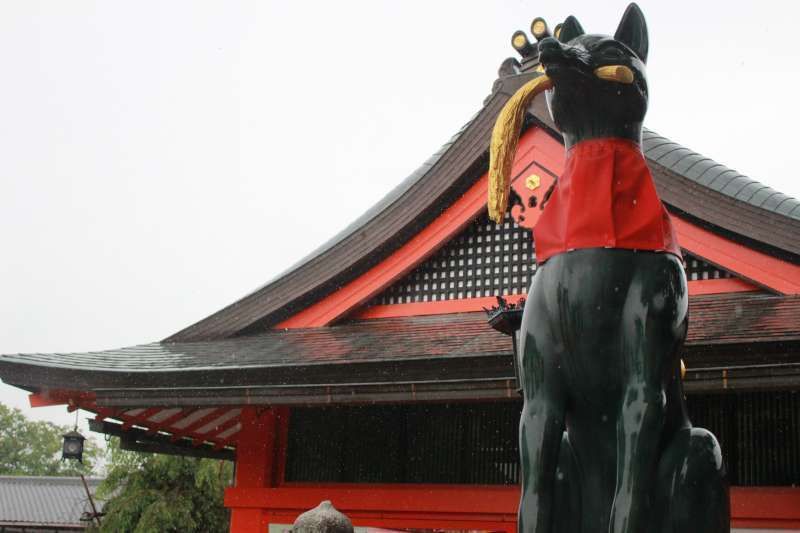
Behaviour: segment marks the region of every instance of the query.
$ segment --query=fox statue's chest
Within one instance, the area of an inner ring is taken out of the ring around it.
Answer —
[[[638,145],[626,139],[608,138],[584,141],[572,147],[568,152],[564,173],[559,179],[534,229],[537,262],[542,263],[554,255],[579,249],[592,248],[612,248],[666,252],[680,257],[681,253],[668,215],[657,194],[651,174]]]

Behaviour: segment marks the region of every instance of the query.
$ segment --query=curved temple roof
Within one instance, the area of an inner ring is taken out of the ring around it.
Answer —
[[[69,354],[20,354],[0,357],[0,373],[7,382],[27,388],[77,389],[91,391],[105,402],[134,397],[133,406],[143,398],[156,405],[176,391],[195,402],[234,403],[265,389],[303,389],[292,394],[308,400],[307,394],[324,397],[334,389],[346,388],[355,401],[366,391],[376,397],[375,387],[397,386],[411,388],[427,387],[429,393],[452,394],[454,384],[468,384],[475,389],[505,394],[505,383],[514,379],[510,338],[487,326],[484,312],[451,314],[360,320],[324,328],[273,330],[242,338],[180,343],[153,343],[114,350]],[[728,345],[758,342],[775,344],[800,341],[800,296],[785,297],[753,293],[697,296],[690,299],[691,320],[686,344],[689,357]]]
[[[515,76],[503,81],[486,100],[482,109],[449,141],[433,156],[369,211],[286,273],[220,311],[169,337],[166,342],[223,338],[265,329],[354,278],[364,270],[390,253],[435,218],[441,209],[463,193],[485,171],[488,144],[495,118],[506,101],[531,76]]]
[[[386,208],[405,194],[421,179],[425,176],[470,125],[478,114],[476,114],[455,134],[440,148],[408,176],[374,205],[343,229],[327,241],[291,266],[285,271],[255,290],[251,294],[256,293],[294,270],[324,254],[348,236],[354,233],[369,223],[381,213]]]
[[[497,114],[507,100],[523,83],[538,75],[534,70],[538,63],[526,61],[522,72],[499,77],[481,110],[433,156],[372,208],[325,244],[280,276],[227,307],[167,338],[165,342],[217,339],[263,331],[346,283],[387,255],[427,223],[487,167],[488,140]],[[795,262],[800,258],[800,202],[757,182],[649,130],[644,130],[643,150],[650,164],[661,197],[668,206],[729,237],[755,244]],[[559,138],[543,98],[539,96],[530,109],[532,120]]]
[[[691,150],[652,131],[646,129],[643,133],[643,152],[649,161],[667,168],[699,184],[756,207],[798,220],[800,220],[800,201],[777,191],[757,181]]]

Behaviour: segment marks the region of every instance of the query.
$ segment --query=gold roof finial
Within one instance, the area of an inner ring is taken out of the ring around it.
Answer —
[[[511,42],[513,48],[524,58],[533,55],[537,54],[537,47],[531,44],[527,36],[524,31],[518,30],[512,35]]]
[[[539,41],[551,35],[547,24],[544,18],[540,17],[535,17],[531,23],[531,32],[538,42]]]

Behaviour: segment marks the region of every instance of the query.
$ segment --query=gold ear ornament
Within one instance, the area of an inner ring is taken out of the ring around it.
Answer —
[[[599,78],[604,80],[627,84],[631,84],[634,80],[634,73],[629,67],[622,65],[606,65],[598,68],[594,70],[594,74]]]

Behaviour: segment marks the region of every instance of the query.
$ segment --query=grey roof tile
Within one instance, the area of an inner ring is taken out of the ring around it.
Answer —
[[[675,148],[659,157],[657,161],[663,165],[672,168],[679,162],[689,156],[693,155],[693,151],[681,146],[676,146]]]
[[[730,196],[737,197],[738,193],[746,187],[756,182],[753,180],[745,176],[739,175],[728,181],[725,186],[719,191]]]
[[[485,326],[485,318],[482,313],[450,319],[435,316],[348,323],[326,328],[275,330],[256,335],[221,340],[171,343],[159,342],[99,352],[0,355],[0,366],[5,362],[51,367],[89,370],[151,372],[185,369],[200,370],[207,369],[279,367],[323,363],[400,360],[429,357],[433,354],[448,356],[462,353],[472,341],[495,343],[507,350],[507,338]],[[482,337],[474,337],[475,323],[482,329]],[[459,328],[469,328],[469,334],[459,335]],[[428,342],[432,337],[447,336],[433,343]],[[408,328],[413,328],[415,334],[410,336]]]
[[[727,185],[731,181],[736,178],[742,176],[733,169],[728,169],[723,167],[723,169],[719,172],[715,172],[715,176],[712,180],[708,182],[708,186],[713,189],[718,191],[722,191]]]
[[[787,200],[791,199],[791,197],[777,191],[773,191],[773,194],[767,197],[761,207],[768,210],[777,212],[777,208],[783,203]]]
[[[662,138],[659,142],[654,142],[648,146],[646,144],[643,148],[645,155],[652,160],[658,160],[658,158],[676,149],[681,148],[681,146],[671,141]]]
[[[712,183],[722,174],[726,172],[732,172],[723,165],[719,164],[715,164],[710,166],[706,167],[705,171],[700,175],[698,177],[696,181],[703,185],[708,186]]]
[[[0,476],[0,523],[43,524],[58,526],[86,526],[80,519],[82,514],[92,510],[80,478],[72,477],[8,476]],[[93,494],[102,480],[97,478],[85,478],[90,490]],[[98,510],[102,509],[103,501],[94,500]]]
[[[774,190],[768,187],[764,187],[766,188],[759,189],[748,202],[749,203],[758,207],[762,207],[768,198],[778,193]]]
[[[756,181],[752,181],[740,190],[735,196],[736,198],[745,202],[749,202],[753,196],[756,192],[767,187],[761,183]]]
[[[711,159],[702,159],[695,164],[684,173],[683,176],[693,180],[697,181],[710,170],[722,166]]]
[[[702,155],[692,152],[686,155],[685,155],[671,167],[672,170],[682,175],[683,175],[692,168],[702,161],[710,161],[710,159]]]
[[[0,356],[0,372],[4,363],[73,370],[150,373],[178,370],[206,370],[302,367],[318,364],[344,364],[362,362],[391,362],[430,358],[447,358],[504,353],[511,349],[508,338],[486,326],[485,313],[472,313],[403,317],[370,320],[358,320],[324,328],[273,330],[256,335],[209,341],[179,342],[159,342],[106,351],[62,354],[20,354]],[[713,338],[704,333],[702,320],[690,323],[689,336],[696,342],[714,342]],[[730,296],[739,305],[753,305],[765,299],[763,295],[744,293]],[[718,300],[713,299],[691,298],[690,303],[699,318],[707,311],[706,306]],[[792,308],[800,313],[800,298],[793,298]]]
[[[776,207],[775,211],[780,214],[785,215],[789,214],[800,202],[791,197],[786,196],[782,202]]]
[[[782,194],[738,172],[699,154],[650,130],[644,129],[642,138],[643,150],[648,159],[684,177],[731,197],[772,212],[800,220],[800,201]]]

